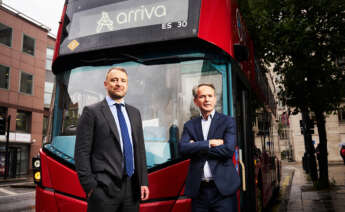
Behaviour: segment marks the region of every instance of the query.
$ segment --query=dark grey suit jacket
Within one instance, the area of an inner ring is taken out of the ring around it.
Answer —
[[[75,151],[75,166],[81,184],[86,194],[98,185],[105,189],[106,193],[111,196],[120,191],[122,179],[124,175],[123,164],[123,158],[120,143],[119,135],[114,118],[108,105],[106,99],[95,104],[84,107],[81,117],[79,119],[77,131]],[[135,170],[133,176],[135,188],[135,196],[140,199],[140,186],[144,186],[148,185],[144,140],[141,116],[139,110],[127,104],[125,105],[129,118],[131,124],[134,155]]]

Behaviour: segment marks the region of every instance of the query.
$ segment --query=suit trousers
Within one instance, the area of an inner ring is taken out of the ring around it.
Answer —
[[[236,194],[229,196],[225,196],[221,195],[216,186],[214,182],[215,181],[211,181],[207,183],[205,182],[201,182],[199,192],[197,197],[192,199],[192,212],[237,212],[237,201]]]
[[[96,187],[91,195],[88,200],[88,206],[87,211],[90,212],[139,212],[139,201],[136,197],[134,199],[132,182],[131,177],[125,176],[122,181],[121,189],[112,196],[109,195],[104,188],[100,185]]]

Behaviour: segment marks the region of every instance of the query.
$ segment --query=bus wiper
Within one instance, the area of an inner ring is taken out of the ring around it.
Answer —
[[[173,63],[177,63],[185,61],[196,60],[203,60],[207,59],[205,57],[197,56],[171,56],[157,57],[145,59],[132,56],[133,55],[127,55],[127,54],[123,56],[125,56],[132,59],[136,62],[141,63],[139,64],[149,65],[168,64]]]
[[[188,56],[190,57],[165,57],[161,58],[147,59],[142,61],[143,64],[148,65],[165,64],[176,63],[185,62],[183,61],[199,60],[203,60],[206,58],[202,57],[192,57]]]

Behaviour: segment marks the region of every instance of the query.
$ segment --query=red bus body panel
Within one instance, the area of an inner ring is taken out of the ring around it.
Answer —
[[[49,188],[53,188],[51,181],[50,173],[48,167],[49,167],[46,155],[41,149],[40,151],[41,169],[42,186],[45,187]]]
[[[45,211],[70,211],[77,212],[86,211],[87,207],[86,198],[85,194],[81,186],[76,172],[70,168],[60,163],[41,150],[40,155],[42,167],[42,183],[36,187],[36,211],[42,212]],[[190,211],[190,199],[180,199],[184,191],[185,180],[188,172],[189,160],[185,160],[180,162],[156,171],[149,173],[149,180],[150,198],[147,202],[140,204],[140,211],[143,212],[148,211],[146,212]]]
[[[53,187],[52,187],[54,190],[69,194],[80,198],[85,198],[86,196],[81,186],[76,172],[73,170],[65,166],[48,156],[47,157],[48,164],[49,170],[49,174]]]
[[[226,52],[233,56],[233,47],[234,39],[232,31],[231,14],[232,13],[231,0],[215,0],[211,1],[207,0],[203,0],[201,3],[198,37],[204,40],[217,46],[222,49]]]
[[[157,171],[149,174],[149,179],[150,199],[166,198],[175,196],[179,196],[184,187],[185,179],[186,179],[189,165],[189,159],[180,163],[172,165]]]
[[[58,210],[55,197],[53,192],[46,190],[38,186],[36,186],[36,198],[35,207],[36,211],[43,212],[58,212]]]

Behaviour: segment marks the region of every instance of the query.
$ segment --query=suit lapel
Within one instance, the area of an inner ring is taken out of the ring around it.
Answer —
[[[119,134],[118,133],[116,123],[114,119],[113,115],[110,109],[106,100],[105,99],[102,103],[102,112],[105,119],[110,127],[111,131],[114,135],[117,141],[120,142]]]
[[[202,129],[201,122],[201,117],[196,118],[194,119],[194,123],[193,125],[195,128],[196,133],[197,137],[197,140],[204,140]]]
[[[207,138],[209,139],[214,138],[214,135],[217,124],[217,119],[219,118],[219,114],[216,112],[215,111],[214,116],[212,119],[208,134]]]

